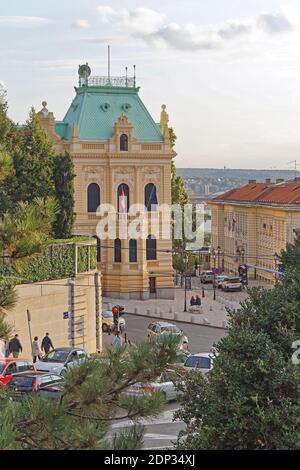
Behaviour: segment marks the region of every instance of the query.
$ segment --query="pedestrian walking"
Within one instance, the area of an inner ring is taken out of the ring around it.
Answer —
[[[19,356],[19,354],[23,349],[17,333],[9,342],[8,348],[9,352],[9,355],[12,354],[14,358],[18,358]]]
[[[9,349],[9,342],[7,339],[5,342],[4,349],[5,347],[4,352],[4,357],[7,358],[8,358],[10,354]]]
[[[119,330],[118,330],[115,335],[115,337],[113,341],[112,345],[117,349],[121,348],[122,344],[122,337]]]
[[[45,336],[42,341],[41,346],[41,350],[45,352],[45,354],[49,354],[47,353],[51,350],[49,349],[54,349],[54,347],[51,338],[49,337],[49,333],[46,333]]]
[[[42,352],[38,342],[38,336],[34,337],[34,341],[32,343],[32,351],[33,363],[34,363],[42,357]]]

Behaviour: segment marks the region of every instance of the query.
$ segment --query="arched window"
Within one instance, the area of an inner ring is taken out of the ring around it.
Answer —
[[[157,251],[156,244],[156,240],[154,236],[153,235],[149,235],[147,238],[146,243],[146,259],[149,260],[156,260],[157,256],[156,251]]]
[[[118,207],[118,212],[123,213],[125,213],[129,211],[129,188],[127,184],[123,183],[119,185],[117,193]]]
[[[97,210],[100,205],[100,188],[97,183],[93,183],[88,186],[87,196],[88,200],[88,212],[97,212]]]
[[[114,260],[116,263],[120,263],[121,261],[122,256],[121,255],[121,241],[120,239],[116,239],[114,243]]]
[[[145,195],[145,206],[147,211],[152,211],[156,210],[158,203],[156,186],[152,183],[148,183],[145,187],[145,191],[144,189]]]
[[[128,136],[126,134],[122,134],[120,137],[120,151],[128,151]]]
[[[129,262],[137,263],[137,240],[133,239],[130,239],[129,244]]]

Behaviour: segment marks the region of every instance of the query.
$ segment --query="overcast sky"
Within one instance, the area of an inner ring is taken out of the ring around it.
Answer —
[[[80,63],[89,62],[93,75],[105,75],[107,71],[107,44],[111,45],[111,75],[123,75],[125,66],[131,71],[134,63],[137,68],[137,83],[141,87],[140,96],[158,123],[161,103],[166,103],[171,123],[178,137],[176,163],[180,167],[290,168],[289,161],[300,158],[300,0],[152,0],[138,1],[132,0],[103,2],[95,0],[14,0],[9,2],[0,0],[0,79],[8,90],[10,116],[16,121],[24,122],[32,105],[39,110],[44,99],[57,119],[62,119],[74,95],[74,87],[78,82],[77,70]]]

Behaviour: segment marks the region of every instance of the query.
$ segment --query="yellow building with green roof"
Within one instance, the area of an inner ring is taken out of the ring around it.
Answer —
[[[98,268],[102,273],[103,293],[108,296],[124,299],[174,298],[171,237],[162,236],[161,218],[156,213],[157,205],[166,204],[171,205],[171,162],[175,155],[170,145],[167,113],[163,104],[159,123],[155,122],[141,100],[135,77],[92,77],[90,67],[86,64],[79,67],[79,85],[75,88],[76,94],[71,105],[62,121],[56,121],[52,112],[47,111],[47,102],[43,102],[43,108],[38,114],[41,124],[54,143],[57,153],[69,152],[75,167],[75,206],[76,220],[74,230],[75,234],[97,237],[98,249]],[[146,207],[141,216],[147,232],[144,238],[125,238],[119,234],[135,219],[130,208],[136,204],[141,204]],[[99,223],[109,212],[102,213],[98,208],[109,204],[116,212],[116,233],[106,239],[99,235]],[[153,219],[157,220],[157,234],[153,236],[150,223]]]

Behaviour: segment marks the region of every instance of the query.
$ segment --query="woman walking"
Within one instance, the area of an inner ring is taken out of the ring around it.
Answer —
[[[33,363],[34,363],[42,357],[42,352],[38,343],[38,336],[34,337],[34,341],[32,343],[32,349]]]

